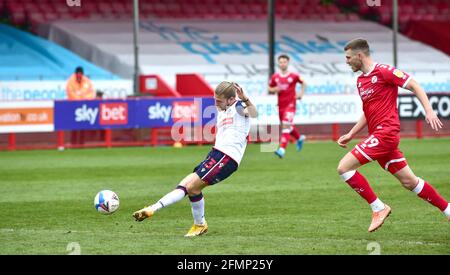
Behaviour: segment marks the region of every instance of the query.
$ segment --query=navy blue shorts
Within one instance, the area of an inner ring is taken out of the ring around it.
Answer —
[[[238,165],[232,158],[225,154],[213,148],[209,153],[205,160],[192,170],[205,182],[210,185],[213,185],[225,179],[238,169]]]

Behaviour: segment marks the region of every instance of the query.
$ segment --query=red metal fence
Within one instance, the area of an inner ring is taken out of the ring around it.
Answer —
[[[0,150],[4,151],[42,149],[88,148],[97,147],[104,147],[108,148],[130,146],[157,146],[172,145],[176,142],[172,139],[171,132],[171,127],[167,128],[138,129],[98,130],[72,131],[61,131],[46,133],[20,133],[0,134]],[[296,126],[302,134],[305,134],[309,140],[337,140],[339,136],[350,130],[354,124],[332,124],[298,125]],[[417,120],[401,120],[401,136],[410,138],[441,137],[446,137],[450,136],[450,131],[449,120],[443,120],[444,128],[437,132],[433,130],[421,119]],[[210,144],[213,142],[204,138],[200,138],[193,141],[185,140],[181,140],[181,144],[190,144],[197,145]],[[265,142],[253,127],[250,136],[250,142]],[[198,131],[196,137],[202,137],[203,128],[197,128],[193,131]],[[362,131],[356,138],[363,138],[368,132]],[[273,130],[268,125],[269,131]]]

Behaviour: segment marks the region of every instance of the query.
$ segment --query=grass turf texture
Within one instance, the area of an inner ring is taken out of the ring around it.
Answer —
[[[207,235],[191,239],[182,237],[193,223],[188,198],[160,211],[151,219],[138,224],[131,216],[132,212],[156,201],[169,191],[205,157],[210,148],[194,146],[181,148],[164,147],[154,148],[149,147],[52,151],[30,151],[0,152],[0,254],[67,254],[71,252],[69,243],[78,242],[82,254],[320,254],[370,254],[370,242],[379,242],[381,254],[450,254],[450,224],[438,209],[419,199],[416,195],[400,186],[396,179],[380,168],[377,163],[371,163],[360,169],[381,199],[392,207],[393,212],[382,228],[374,233],[367,232],[371,216],[370,206],[340,179],[336,172],[338,161],[347,151],[330,142],[307,142],[302,152],[297,153],[293,144],[288,147],[286,157],[281,161],[272,153],[260,153],[260,145],[250,145],[238,171],[225,181],[204,190],[206,210],[209,231]],[[445,198],[450,199],[450,138],[418,140],[402,140],[400,147],[416,175],[430,181]],[[111,189],[120,196],[121,208],[111,216],[104,216],[95,211],[93,201],[95,194],[102,189]]]

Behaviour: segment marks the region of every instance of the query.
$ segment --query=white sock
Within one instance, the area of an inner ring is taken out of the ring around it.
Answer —
[[[192,214],[194,219],[194,223],[197,224],[204,224],[205,222],[204,211],[205,207],[204,209],[205,204],[204,199],[203,197],[202,199],[196,202],[191,202],[191,206]]]
[[[371,207],[373,212],[378,212],[384,209],[385,207],[384,203],[383,203],[378,197],[375,201],[370,204],[370,208]]]
[[[282,154],[285,153],[285,149],[281,147],[279,149]]]
[[[421,193],[422,189],[423,191],[424,185],[424,180],[423,180],[420,178],[418,178],[418,184],[416,186],[412,191],[417,194]]]
[[[170,205],[179,201],[184,198],[186,194],[184,190],[178,188],[174,190],[167,194],[163,197],[156,203],[151,206],[151,209],[156,212],[157,211],[164,207],[166,207]]]
[[[447,207],[443,212],[446,216],[446,217],[450,219],[450,202]]]

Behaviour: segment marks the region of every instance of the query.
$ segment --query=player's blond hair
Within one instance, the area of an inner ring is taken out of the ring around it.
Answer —
[[[344,50],[346,51],[350,49],[350,50],[355,51],[362,51],[365,55],[370,56],[370,50],[369,45],[367,40],[361,38],[357,38],[350,41],[345,45]]]
[[[218,96],[224,95],[225,99],[228,99],[232,97],[236,97],[236,89],[233,82],[223,81],[216,87],[215,91],[215,95]]]

